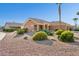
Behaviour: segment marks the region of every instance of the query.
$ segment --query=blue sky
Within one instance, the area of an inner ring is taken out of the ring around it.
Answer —
[[[35,18],[43,19],[49,21],[58,21],[58,17],[57,4],[55,3],[18,3],[20,4],[16,3],[15,4],[9,3],[5,3],[3,4],[4,3],[0,4],[0,25],[4,25],[6,21],[7,22],[17,22],[22,23],[30,17]],[[79,11],[79,4],[73,4],[69,3],[71,4],[66,3],[64,4],[62,4],[62,21],[72,24],[74,24],[74,21],[72,19],[76,17],[78,17],[79,19],[79,16],[75,14]],[[79,25],[79,20],[78,23]]]

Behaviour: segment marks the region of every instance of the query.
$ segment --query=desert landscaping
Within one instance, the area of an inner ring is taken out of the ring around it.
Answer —
[[[17,35],[15,34],[16,32],[7,33],[5,32],[7,35],[3,38],[5,39],[0,40],[0,55],[3,56],[16,56],[14,55],[19,56],[63,56],[61,55],[66,56],[68,56],[77,55],[75,56],[79,55],[79,40],[77,39],[75,39],[75,42],[67,43],[62,42],[58,40],[56,35],[50,36],[47,37],[50,39],[41,41],[35,41],[32,39],[32,35],[29,35],[29,33],[25,34],[27,33],[21,35]],[[28,38],[23,38],[26,37]]]

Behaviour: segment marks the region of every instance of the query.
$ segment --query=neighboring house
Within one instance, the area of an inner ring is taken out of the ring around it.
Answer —
[[[30,31],[37,31],[45,29],[52,30],[61,29],[65,30],[69,30],[72,29],[72,25],[62,22],[61,23],[61,27],[58,21],[53,22],[49,22],[44,20],[34,18],[30,18],[26,21],[25,22],[21,27],[22,28],[26,28]]]
[[[6,22],[6,23],[4,27],[5,29],[16,28],[21,28],[22,24],[20,23],[10,22]]]

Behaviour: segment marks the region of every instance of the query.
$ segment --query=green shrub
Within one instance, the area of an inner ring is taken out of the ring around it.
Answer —
[[[74,34],[70,31],[65,31],[62,33],[61,34],[59,38],[60,41],[67,42],[74,42]]]
[[[41,31],[37,32],[33,35],[33,40],[41,41],[42,40],[46,40],[47,38],[47,34],[45,32]]]
[[[23,34],[29,31],[26,29],[17,29],[17,34]]]
[[[56,33],[56,35],[61,35],[61,33],[65,30],[58,30],[54,33]]]
[[[79,29],[77,28],[75,29],[73,30],[75,31],[79,31]]]
[[[27,28],[22,30],[24,30],[24,32],[28,32],[28,29]]]
[[[3,31],[8,32],[12,32],[16,30],[14,29],[3,29]]]
[[[24,34],[26,32],[22,29],[18,29],[17,32],[17,34]]]
[[[79,31],[79,25],[78,27],[73,29],[75,31]]]
[[[43,31],[46,33],[48,34],[46,35],[53,35],[53,30],[52,32],[48,30],[40,30]]]

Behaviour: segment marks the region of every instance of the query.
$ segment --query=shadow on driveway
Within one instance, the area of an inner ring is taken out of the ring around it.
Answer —
[[[53,41],[51,40],[44,40],[42,41],[35,41],[36,43],[44,45],[49,45],[50,47],[53,43]]]

